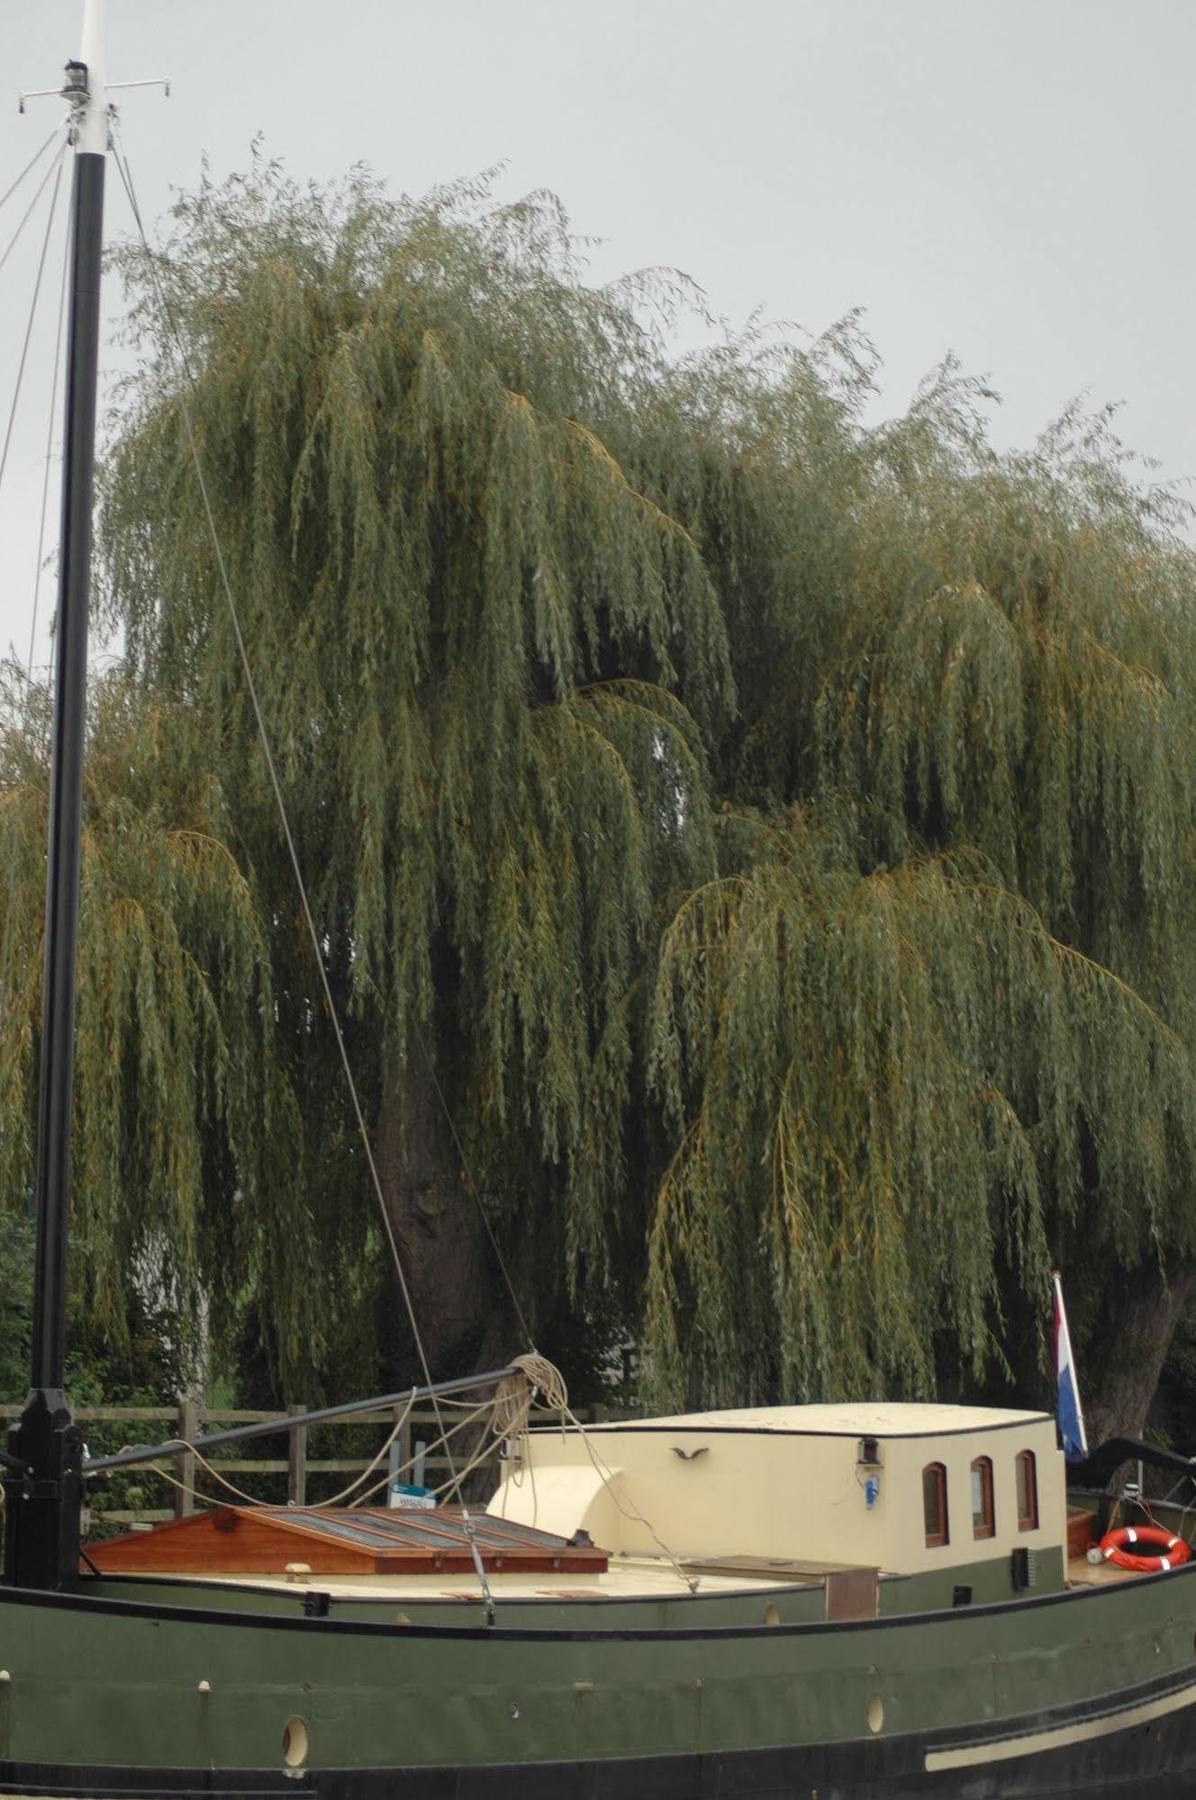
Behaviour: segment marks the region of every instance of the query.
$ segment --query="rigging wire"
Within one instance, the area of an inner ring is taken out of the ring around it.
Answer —
[[[55,349],[39,518],[38,544],[29,646],[26,667],[27,680],[31,678],[34,659],[42,574],[45,560],[45,534],[57,407],[57,401],[64,342],[64,324],[68,279],[73,233],[73,226],[69,219],[64,241],[57,321],[55,331]]]
[[[56,167],[60,168],[68,144],[64,137],[59,158],[48,167],[6,247],[0,257],[0,270],[2,270],[16,245],[48,182]]]
[[[428,1070],[457,1152],[460,1166],[467,1188],[476,1207],[529,1353],[537,1355],[535,1343],[507,1265],[475,1179],[451,1109],[432,1060],[428,1053],[422,1030],[417,1022],[415,1028],[425,1066]]]
[[[49,135],[24,168],[0,198],[0,209],[16,191],[50,146],[60,135],[61,127],[56,127]]]
[[[363,1150],[370,1181],[392,1257],[407,1318],[426,1385],[435,1386],[393,1226],[391,1222],[327,970],[318,929],[312,913],[279,776],[256,687],[198,449],[185,390],[179,390],[180,415],[189,446],[220,581],[232,625],[235,642],[305,922]],[[142,218],[122,138],[117,135],[114,120],[113,155],[136,225],[160,313],[175,346],[187,389],[194,393],[196,385],[181,335],[172,317]],[[494,1604],[453,1457],[446,1445],[453,1487],[457,1493],[489,1623],[495,1616]],[[430,1397],[440,1431],[444,1428],[435,1394]]]
[[[47,175],[54,174],[55,180],[37,268],[34,287],[23,339],[8,420],[0,456],[0,485],[2,485],[12,441],[14,427],[46,262],[51,233],[56,213],[66,142]]]
[[[59,155],[47,176],[56,169],[55,180],[20,357],[0,463],[0,486],[7,463],[53,225],[56,212],[66,145],[64,138]],[[61,279],[54,368],[47,439],[47,459],[43,483],[38,553],[38,568],[35,578],[33,618],[24,674],[24,704],[27,712],[32,675],[49,472],[49,455],[52,444],[62,343],[62,329],[70,240],[68,229]],[[10,963],[13,913],[15,902],[15,882],[7,883],[3,933],[0,939],[0,1012],[5,1011]]]

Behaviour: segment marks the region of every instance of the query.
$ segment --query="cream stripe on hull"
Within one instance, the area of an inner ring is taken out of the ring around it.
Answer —
[[[1155,1720],[1196,1704],[1196,1682],[1180,1691],[1071,1724],[1001,1740],[991,1740],[962,1747],[926,1752],[925,1763],[927,1773],[966,1768],[1038,1754],[1102,1738]]]

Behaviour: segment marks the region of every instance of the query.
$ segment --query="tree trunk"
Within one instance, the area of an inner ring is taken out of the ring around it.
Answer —
[[[1115,1435],[1141,1436],[1159,1384],[1161,1371],[1182,1312],[1196,1290],[1196,1263],[1172,1258],[1161,1268],[1154,1259],[1131,1271],[1118,1270],[1107,1291],[1103,1326],[1094,1334],[1079,1372],[1090,1448]]]
[[[442,1379],[501,1365],[518,1349],[509,1307],[489,1247],[477,1200],[471,1192],[431,1070],[415,1047],[405,1064],[387,1070],[376,1142],[379,1174],[432,1379]],[[420,1367],[397,1276],[392,1273],[381,1323],[385,1349],[399,1383],[415,1377]]]

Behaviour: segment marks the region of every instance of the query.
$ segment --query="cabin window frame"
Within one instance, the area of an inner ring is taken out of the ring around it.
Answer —
[[[1019,1533],[1037,1530],[1039,1526],[1039,1508],[1037,1478],[1036,1455],[1031,1449],[1020,1450],[1015,1460],[1015,1487]],[[1023,1506],[1023,1489],[1025,1501]]]
[[[925,1544],[927,1548],[943,1547],[950,1542],[947,1480],[946,1465],[939,1461],[934,1461],[924,1466],[922,1474]],[[937,1518],[933,1524],[927,1505],[929,1495],[927,1477],[933,1478]]]
[[[972,1460],[970,1466],[973,1536],[977,1541],[990,1539],[996,1536],[993,1463],[991,1457],[983,1454]],[[974,1479],[978,1472],[980,1479],[981,1512],[978,1518],[976,1507]]]

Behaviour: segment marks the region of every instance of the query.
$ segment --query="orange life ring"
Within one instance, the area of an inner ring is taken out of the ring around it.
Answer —
[[[1105,1559],[1121,1567],[1142,1572],[1168,1571],[1187,1562],[1191,1555],[1191,1548],[1185,1539],[1158,1527],[1143,1525],[1118,1528],[1107,1533],[1100,1541],[1099,1547]],[[1126,1547],[1139,1544],[1158,1546],[1159,1554],[1141,1555]]]

